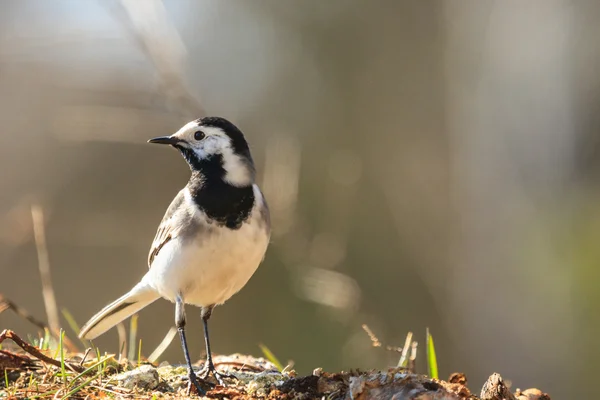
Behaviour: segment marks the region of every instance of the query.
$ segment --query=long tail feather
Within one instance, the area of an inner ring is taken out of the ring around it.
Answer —
[[[85,339],[93,339],[105,332],[122,321],[145,307],[159,298],[158,293],[153,289],[144,283],[139,283],[130,291],[104,308],[90,319],[83,327],[79,333],[79,337]]]

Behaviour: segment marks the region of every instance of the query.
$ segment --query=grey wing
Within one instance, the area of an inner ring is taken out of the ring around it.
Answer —
[[[167,210],[159,226],[148,256],[148,266],[150,269],[154,259],[164,245],[177,236],[180,225],[177,220],[178,216],[178,212],[185,201],[184,196],[184,192],[182,189],[172,201]]]

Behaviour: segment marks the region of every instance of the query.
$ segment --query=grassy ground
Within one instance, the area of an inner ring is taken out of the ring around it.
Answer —
[[[59,334],[56,347],[52,349],[52,341],[48,336],[33,343],[23,339],[11,331],[5,330],[0,335],[0,372],[4,378],[0,386],[0,398],[13,399],[94,399],[103,398],[126,399],[161,399],[198,398],[197,393],[187,394],[187,375],[185,366],[151,363],[139,356],[135,361],[90,349],[83,353],[68,353],[64,333]],[[535,389],[511,393],[499,374],[493,374],[483,387],[479,398],[470,392],[464,374],[454,374],[446,381],[412,373],[407,367],[400,366],[384,371],[355,371],[335,373],[327,373],[318,368],[310,376],[297,376],[289,367],[283,368],[276,358],[265,348],[266,359],[241,355],[215,356],[215,365],[220,371],[231,375],[224,387],[217,385],[213,378],[201,382],[206,392],[201,397],[216,399],[347,399],[444,400],[448,399],[517,400],[550,400],[549,396]],[[375,336],[371,334],[374,345],[380,346]],[[202,366],[200,362],[195,368],[199,371]]]

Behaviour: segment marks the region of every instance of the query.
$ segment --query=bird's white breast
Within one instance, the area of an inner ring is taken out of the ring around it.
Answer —
[[[190,238],[176,238],[166,243],[156,256],[144,280],[158,291],[165,298],[173,302],[179,293],[186,303],[201,306],[206,306],[223,303],[242,288],[249,280],[264,257],[270,237],[268,222],[264,220],[264,201],[259,189],[254,185],[255,204],[248,220],[243,223],[239,229],[234,230],[208,222],[206,215],[196,208],[189,193],[185,192],[185,201],[197,210],[193,217],[201,224],[197,236]]]

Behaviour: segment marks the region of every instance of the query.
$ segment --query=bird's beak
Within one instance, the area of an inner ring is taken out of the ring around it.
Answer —
[[[174,145],[178,143],[183,140],[173,136],[162,136],[160,137],[153,138],[147,141],[149,142],[147,143],[164,144]]]

